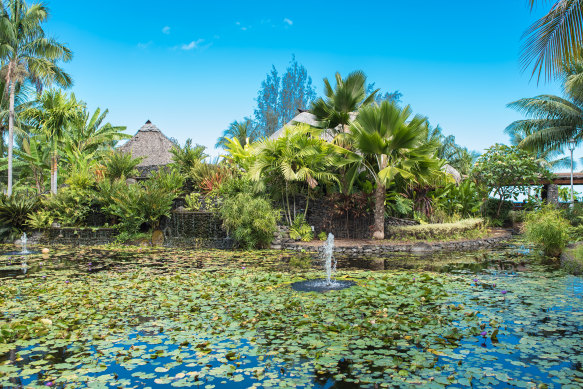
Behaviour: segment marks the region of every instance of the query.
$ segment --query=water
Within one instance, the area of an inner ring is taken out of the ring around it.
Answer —
[[[109,251],[101,249],[56,250],[48,256],[28,256],[29,272],[24,274],[19,270],[21,258],[0,259],[0,271],[11,269],[0,282],[0,295],[5,300],[0,311],[0,321],[44,317],[52,308],[54,331],[47,337],[40,332],[18,342],[17,347],[4,352],[0,340],[0,387],[45,386],[48,381],[55,387],[85,387],[90,384],[105,387],[218,387],[245,388],[259,382],[271,387],[290,386],[313,388],[376,388],[374,382],[385,382],[391,387],[422,387],[426,386],[492,388],[525,387],[582,387],[583,381],[583,283],[580,277],[568,276],[546,264],[538,265],[529,250],[511,245],[499,249],[460,253],[433,253],[425,257],[401,255],[356,261],[323,258],[331,273],[318,281],[325,287],[344,280],[357,284],[353,288],[321,294],[296,293],[289,288],[290,280],[322,276],[322,268],[303,271],[284,267],[287,253],[202,251],[151,249]],[[463,306],[460,317],[477,317],[470,325],[461,319],[452,324],[463,335],[449,337],[450,324],[431,325],[435,315],[451,306]],[[424,307],[420,299],[436,285],[426,274],[441,280],[453,280],[440,304]],[[419,321],[382,324],[382,311],[388,306],[390,315],[408,316],[406,301],[412,301],[420,314]],[[436,331],[443,342],[427,348],[414,339],[419,325],[426,337]],[[268,318],[254,329],[247,326],[259,311]],[[129,310],[143,303],[142,316],[131,316]],[[385,342],[386,337],[395,337],[396,331],[414,338],[408,341],[402,337]],[[389,285],[405,290],[385,298]],[[80,338],[69,338],[67,331],[77,332],[83,327]],[[337,333],[350,332],[342,341],[335,341]],[[116,281],[119,274],[127,274],[123,284]],[[41,289],[42,294],[26,296]]]
[[[308,292],[324,292],[344,289],[355,285],[355,283],[351,281],[339,281],[334,279],[334,276],[337,270],[337,261],[334,255],[334,235],[330,232],[324,245],[322,253],[325,273],[326,277],[325,279],[319,279],[296,282],[292,284],[292,288],[297,291]]]
[[[26,232],[23,232],[22,236],[21,237],[21,250],[20,254],[22,255],[26,255],[31,253],[27,250],[27,237]]]

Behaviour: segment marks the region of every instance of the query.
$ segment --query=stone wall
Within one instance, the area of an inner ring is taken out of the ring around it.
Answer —
[[[371,237],[371,228],[374,223],[374,216],[372,212],[366,215],[359,217],[355,217],[351,215],[347,218],[344,216],[336,216],[333,211],[329,202],[323,199],[311,200],[308,207],[307,223],[314,228],[315,236],[323,231],[327,233],[332,233],[336,238],[343,239],[367,239]],[[389,217],[385,219],[385,234],[389,226],[403,226],[420,224],[416,221],[407,219],[402,219]],[[296,200],[296,213],[298,214],[303,212],[305,208],[305,199],[297,197]]]
[[[178,246],[200,248],[209,248],[226,249],[233,248],[235,243],[233,239],[229,237],[227,233],[222,226],[222,220],[218,217],[217,213],[209,212],[194,212],[176,211],[172,213],[171,218],[163,221],[160,227],[164,233],[165,245],[172,246]]]
[[[114,243],[117,231],[112,228],[99,228],[95,229],[87,228],[50,228],[44,231],[40,239],[40,243],[44,244],[55,245],[86,246]]]
[[[511,238],[511,232],[502,232],[486,238],[471,240],[465,240],[445,242],[437,242],[427,243],[423,242],[407,243],[356,244],[352,246],[342,246],[334,248],[334,253],[338,258],[347,259],[360,259],[364,257],[383,257],[390,256],[391,253],[399,252],[422,253],[429,253],[437,251],[466,251],[495,246]],[[283,248],[289,250],[310,252],[319,257],[323,251],[323,245],[316,246],[294,243],[292,244],[284,244]]]

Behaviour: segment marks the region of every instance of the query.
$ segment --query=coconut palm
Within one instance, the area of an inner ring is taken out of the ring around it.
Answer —
[[[432,144],[426,142],[427,136],[427,122],[425,118],[419,115],[410,118],[412,112],[409,106],[402,109],[387,101],[383,101],[380,105],[373,105],[362,108],[358,116],[350,127],[352,143],[356,150],[362,154],[362,163],[373,177],[376,183],[374,214],[374,226],[373,239],[384,239],[384,222],[386,189],[395,177],[415,178],[411,172],[412,168],[424,161],[432,159],[435,150]]]
[[[577,58],[580,54],[581,45],[583,34],[583,0],[555,0],[549,12],[530,26],[524,33],[523,38],[525,39],[520,59],[525,70],[534,63],[532,77],[536,74],[539,81],[543,71],[547,78],[555,75],[560,75],[562,64]],[[537,3],[544,3],[540,0],[528,0],[532,10]]]
[[[350,122],[354,117],[359,108],[374,102],[375,96],[379,89],[375,90],[367,96],[366,91],[366,75],[360,71],[353,71],[344,80],[338,72],[335,76],[336,82],[335,88],[332,87],[328,79],[324,78],[325,91],[326,99],[320,98],[313,102],[310,110],[316,117],[319,122],[321,128],[328,128],[338,133],[346,133]]]
[[[51,194],[57,194],[58,179],[57,174],[58,162],[58,143],[66,132],[67,128],[79,118],[79,113],[84,107],[83,103],[77,101],[73,93],[69,96],[62,91],[57,89],[52,89],[37,95],[34,106],[27,109],[22,113],[22,117],[27,120],[41,130],[51,145]]]
[[[24,0],[8,0],[0,4],[0,56],[3,60],[2,74],[9,92],[8,149],[8,179],[7,194],[12,195],[12,166],[13,140],[15,121],[15,98],[18,84],[22,84],[25,80],[29,80],[40,90],[43,86],[55,83],[63,87],[69,87],[72,83],[70,76],[61,69],[57,64],[59,60],[68,61],[73,57],[71,51],[64,45],[51,38],[47,38],[41,25],[48,19],[48,9],[42,4],[27,5]]]
[[[215,146],[217,148],[226,148],[229,143],[228,140],[231,139],[236,138],[241,146],[245,146],[246,145],[254,142],[258,138],[258,134],[255,127],[254,129],[252,120],[250,118],[246,118],[242,121],[233,121],[218,140]]]
[[[569,140],[574,139],[578,145],[583,139],[583,61],[569,63],[563,66],[564,88],[565,98],[552,95],[542,95],[531,98],[524,98],[508,104],[508,106],[526,115],[527,119],[515,121],[508,126],[505,131],[513,136],[523,137],[518,145],[528,151],[548,153],[559,150],[566,146]]]

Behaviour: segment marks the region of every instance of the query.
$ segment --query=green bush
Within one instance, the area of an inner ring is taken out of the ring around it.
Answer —
[[[144,158],[133,158],[131,153],[126,153],[118,150],[110,153],[106,158],[104,163],[105,171],[105,176],[112,181],[117,179],[133,177],[138,175],[137,167]]]
[[[98,198],[103,210],[109,215],[115,217],[119,223],[116,227],[122,232],[130,235],[138,233],[142,224],[147,223],[151,229],[156,229],[162,216],[170,217],[173,201],[176,197],[177,185],[170,187],[162,176],[155,176],[143,183],[126,184],[124,180],[116,180],[112,182],[105,180],[101,181],[98,186]]]
[[[9,197],[5,195],[0,195],[0,225],[2,228],[2,232],[0,234],[9,239],[11,239],[19,234],[26,229],[28,217],[37,210],[40,204],[38,197],[29,197],[21,195],[14,195]]]
[[[394,239],[416,239],[423,240],[464,238],[477,237],[483,233],[484,220],[479,217],[474,219],[467,219],[453,223],[431,224],[424,224],[411,226],[391,227],[387,236]]]
[[[87,216],[90,212],[95,198],[95,192],[92,190],[79,188],[71,186],[63,188],[55,195],[48,197],[45,201],[46,208],[51,214],[55,221],[59,222],[63,226],[71,227],[83,225]]]
[[[29,214],[27,222],[27,226],[32,229],[45,229],[50,227],[53,223],[54,219],[50,211],[46,210],[40,210]]]
[[[265,248],[270,244],[276,231],[277,223],[281,217],[280,212],[272,207],[270,201],[262,197],[254,196],[252,193],[242,192],[232,196],[225,198],[220,211],[224,226],[233,236],[239,245],[247,249],[258,248]]]
[[[583,274],[583,245],[580,245],[575,248],[566,252],[567,255],[563,256],[561,264],[565,271],[571,274],[575,275],[579,275]]]
[[[197,192],[193,192],[191,193],[185,197],[186,209],[190,211],[198,211],[202,208],[201,194]]]
[[[297,240],[301,240],[307,242],[311,241],[313,238],[313,232],[310,226],[306,222],[303,214],[297,216],[290,227],[289,234],[291,239]]]
[[[554,257],[558,257],[566,246],[569,240],[569,230],[570,224],[560,211],[550,206],[545,206],[539,210],[526,215],[524,229],[526,238],[540,248],[546,256]]]
[[[327,235],[325,231],[321,231],[318,235],[318,239],[321,241],[326,241],[327,239]]]
[[[509,212],[513,209],[513,201],[503,201],[503,204],[500,206],[500,204],[500,199],[488,198],[483,205],[483,216],[493,221],[492,225],[502,226],[509,225],[511,221],[509,216]],[[497,217],[497,213],[499,206],[500,207],[500,213]]]

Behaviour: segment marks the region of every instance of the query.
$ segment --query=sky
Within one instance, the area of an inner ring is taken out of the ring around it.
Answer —
[[[561,93],[560,84],[531,81],[530,72],[522,72],[519,60],[522,32],[546,11],[545,6],[530,12],[526,0],[450,1],[370,1],[362,3],[351,1],[174,1],[170,2],[103,0],[99,2],[47,0],[51,16],[45,27],[48,34],[69,46],[75,57],[63,67],[74,77],[72,91],[91,108],[109,108],[108,120],[113,124],[127,126],[127,132],[132,135],[149,119],[167,135],[182,143],[188,138],[209,148],[214,156],[221,153],[212,148],[230,122],[252,115],[259,86],[273,64],[282,74],[293,55],[305,66],[319,94],[323,91],[323,77],[333,78],[337,71],[343,76],[354,70],[361,70],[383,91],[401,91],[403,104],[410,104],[414,112],[427,116],[432,125],[440,124],[445,134],[455,135],[458,144],[480,152],[496,142],[509,143],[504,127],[522,116],[507,108],[505,104],[524,97]]]

